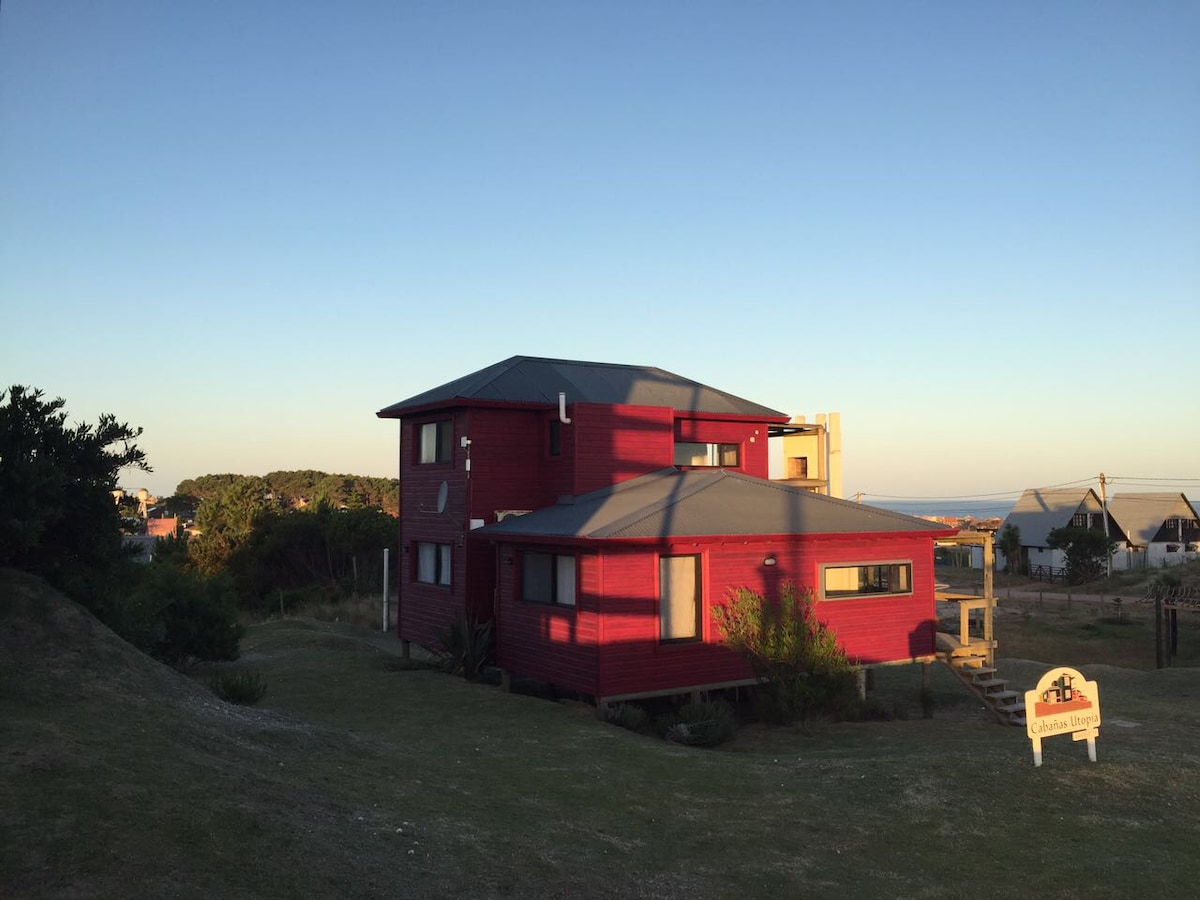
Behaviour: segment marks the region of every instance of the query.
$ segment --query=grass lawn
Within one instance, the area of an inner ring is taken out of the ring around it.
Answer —
[[[1110,649],[1126,638],[1099,633],[1060,653],[1052,621],[1025,638],[1027,619],[1014,614],[999,635],[1022,650],[1000,668],[1013,683],[1030,688],[1047,665],[1026,654],[1048,647],[1049,662],[1075,665],[1100,683],[1103,718],[1096,765],[1068,738],[1049,739],[1038,770],[1023,730],[994,724],[947,671],[934,667],[935,719],[919,718],[919,670],[907,667],[877,672],[875,694],[906,720],[785,728],[748,727],[720,751],[683,748],[600,723],[583,704],[549,702],[398,664],[393,640],[349,625],[286,619],[251,627],[238,666],[260,671],[270,687],[262,703],[251,709],[221,704],[200,684],[146,660],[32,579],[0,572],[0,897],[36,897],[788,898],[1007,897],[1033,892],[1048,897],[1185,896],[1200,879],[1200,668],[1136,669]]]

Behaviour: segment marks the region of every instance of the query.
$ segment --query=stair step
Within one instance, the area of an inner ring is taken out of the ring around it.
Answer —
[[[972,683],[974,687],[981,690],[989,696],[994,696],[1002,691],[1007,683],[1004,679],[996,679],[985,679],[977,680]]]
[[[986,665],[986,660],[981,658],[977,659],[972,659],[965,663],[963,657],[954,657],[947,660],[953,670],[963,675],[980,676],[985,676],[993,674],[996,670],[995,667]],[[978,661],[979,665],[971,664]]]
[[[987,657],[980,655],[972,655],[970,656],[962,656],[952,657],[950,662],[957,670],[975,673],[981,672],[986,673],[994,672],[995,669],[987,665]]]
[[[936,632],[936,643],[939,650],[949,653],[952,657],[977,656],[988,649],[994,649],[997,645],[995,640],[987,641],[980,639],[971,639],[966,645],[957,637],[945,632]]]

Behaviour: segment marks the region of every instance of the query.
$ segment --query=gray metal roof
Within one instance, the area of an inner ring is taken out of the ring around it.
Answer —
[[[472,532],[492,537],[615,538],[654,538],[698,536],[812,534],[856,534],[909,532],[947,532],[947,527],[894,512],[833,498],[727,470],[684,471],[668,468],[558,503],[522,516],[509,518]]]
[[[1078,512],[1101,513],[1103,508],[1098,496],[1091,488],[1080,487],[1076,488],[1041,488],[1025,490],[1005,520],[1004,525],[1012,524],[1019,529],[1021,546],[1045,547],[1048,534],[1052,529],[1070,525],[1073,516]]]
[[[1182,493],[1122,493],[1114,496],[1107,504],[1111,516],[1132,543],[1138,546],[1146,546],[1150,544],[1167,519],[1175,518],[1188,519],[1197,519],[1197,512]]]
[[[381,410],[377,416],[395,419],[414,409],[465,405],[477,401],[557,405],[559,392],[566,393],[567,403],[584,402],[668,407],[678,410],[787,420],[786,414],[653,367],[514,356],[509,359],[414,396]]]

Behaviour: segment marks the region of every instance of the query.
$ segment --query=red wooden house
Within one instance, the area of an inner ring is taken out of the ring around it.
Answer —
[[[498,666],[605,700],[749,682],[750,674],[741,659],[721,645],[710,611],[739,586],[774,593],[785,580],[815,589],[819,616],[835,629],[852,659],[866,665],[934,657],[933,541],[954,531],[910,517],[822,496],[768,480],[768,436],[785,432],[789,416],[658,369],[524,357],[515,357],[382,410],[379,416],[401,420],[401,562],[398,633],[402,640],[429,645],[443,624],[461,615],[493,620]]]

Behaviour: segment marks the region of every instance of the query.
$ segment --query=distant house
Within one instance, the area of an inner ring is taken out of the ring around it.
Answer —
[[[166,537],[173,537],[178,533],[179,525],[179,519],[175,517],[162,517],[160,518],[148,518],[145,523],[147,535],[157,538]]]
[[[158,538],[147,535],[122,535],[122,546],[131,561],[140,564],[149,564],[153,559],[154,548]]]
[[[1200,533],[1200,520],[1195,509],[1182,493],[1122,493],[1114,496],[1108,503],[1109,513],[1125,535],[1123,545],[1114,558],[1123,560],[1120,568],[1131,569],[1174,565],[1196,558]]]
[[[1064,552],[1048,547],[1047,538],[1052,530],[1071,526],[1104,531],[1104,514],[1102,501],[1091,488],[1038,488],[1025,490],[1005,520],[1002,528],[1011,525],[1019,529],[1022,554],[1032,574],[1062,573],[1066,562]],[[1115,541],[1124,537],[1109,514],[1109,534]]]
[[[722,645],[711,611],[739,586],[774,594],[786,580],[814,590],[819,618],[834,628],[851,658],[865,665],[929,659],[935,655],[933,540],[955,533],[942,525],[813,493],[811,489],[768,480],[768,439],[798,433],[788,415],[656,368],[517,356],[385,408],[377,415],[399,420],[401,501],[398,636],[430,646],[447,623],[460,616],[493,621],[499,666],[605,700],[726,686],[752,680],[745,662]]]

